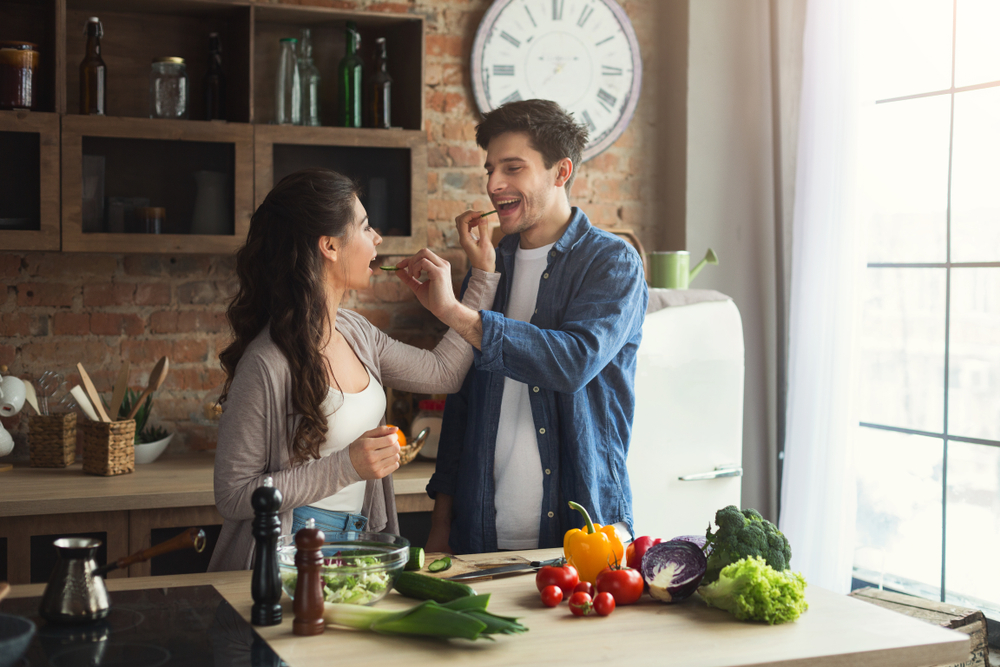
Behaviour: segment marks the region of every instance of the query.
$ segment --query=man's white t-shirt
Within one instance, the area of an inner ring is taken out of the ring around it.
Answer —
[[[529,398],[529,386],[505,377],[495,451],[494,472],[497,544],[500,549],[537,549],[542,502],[543,474]],[[506,318],[528,322],[534,313],[540,279],[547,265],[548,253],[554,243],[539,248],[525,249],[518,247],[515,257],[515,269],[505,311]]]

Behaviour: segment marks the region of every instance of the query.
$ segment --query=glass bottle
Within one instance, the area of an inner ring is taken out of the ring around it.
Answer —
[[[376,38],[376,70],[371,82],[371,116],[370,123],[371,127],[387,129],[391,127],[391,94],[392,78],[387,72],[387,62],[386,41],[384,37]]]
[[[222,48],[218,33],[212,31],[209,35],[209,65],[203,81],[204,103],[205,108],[204,115],[205,120],[225,120],[225,110],[226,106],[225,97],[226,80],[222,67]]]
[[[106,67],[101,55],[101,49],[100,40],[103,35],[103,27],[98,17],[89,17],[87,25],[87,41],[85,57],[80,65],[79,74],[80,93],[79,98],[79,113],[85,115],[106,115]]]
[[[319,72],[313,61],[310,29],[302,29],[301,34],[298,63],[298,67],[301,89],[301,125],[320,126],[319,107],[319,101],[318,97],[320,76]]]
[[[338,68],[338,121],[341,126],[348,127],[362,127],[362,88],[363,66],[362,61],[357,52],[360,44],[360,38],[355,22],[348,20],[345,34],[346,52],[344,57],[340,62]]]
[[[150,118],[179,119],[186,119],[188,115],[188,92],[189,88],[185,62],[183,58],[175,57],[158,57],[153,60],[150,79]]]
[[[297,38],[281,38],[280,43],[280,49],[277,75],[276,79],[275,108],[275,123],[301,125],[301,88],[297,63]]]

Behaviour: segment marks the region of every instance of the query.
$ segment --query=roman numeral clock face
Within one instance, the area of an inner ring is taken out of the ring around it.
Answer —
[[[582,159],[587,161],[609,147],[623,132],[634,114],[641,86],[642,64],[636,36],[627,15],[614,0],[496,0],[487,12],[477,31],[472,52],[472,82],[477,105],[484,112],[513,101],[538,98],[556,101],[589,129],[589,140]]]

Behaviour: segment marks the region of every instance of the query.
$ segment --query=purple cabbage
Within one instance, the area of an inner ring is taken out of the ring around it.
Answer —
[[[642,556],[641,573],[649,588],[650,595],[656,600],[667,603],[675,603],[684,600],[695,592],[707,570],[707,560],[701,549],[693,542],[681,540],[672,540],[654,545]]]
[[[712,545],[708,544],[705,535],[683,535],[672,538],[672,541],[684,541],[693,543],[701,549],[706,556],[706,557],[710,555],[712,551]]]

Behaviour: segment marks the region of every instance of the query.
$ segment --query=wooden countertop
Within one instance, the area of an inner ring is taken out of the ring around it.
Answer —
[[[0,474],[0,517],[61,514],[67,513],[172,508],[214,505],[213,482],[214,453],[208,452],[158,460],[149,464],[137,465],[134,473],[109,477],[84,474],[80,462],[66,468],[33,468],[25,464],[15,465],[14,469]],[[425,493],[425,487],[434,469],[434,463],[415,461],[401,468],[393,476],[397,500],[404,496],[429,501]]]
[[[387,665],[465,665],[510,667],[514,665],[688,665],[700,667],[734,667],[753,665],[828,667],[863,665],[870,667],[910,667],[956,663],[969,659],[969,636],[942,628],[845,596],[814,587],[806,589],[810,609],[795,623],[776,626],[739,622],[722,610],[709,608],[695,597],[677,605],[665,605],[644,597],[638,604],[619,608],[608,618],[571,616],[565,602],[553,610],[541,606],[532,575],[526,574],[473,584],[479,593],[492,593],[490,611],[520,617],[530,631],[521,636],[498,636],[495,642],[438,641],[385,636],[330,627],[322,636],[303,638],[292,635],[293,612],[290,600],[283,598],[284,622],[278,627],[254,628],[291,667],[326,666],[334,654],[339,664]],[[252,604],[249,571],[190,575],[108,580],[110,591],[120,590],[211,584],[248,620]],[[405,608],[416,603],[393,592],[377,606],[384,609]],[[13,586],[12,597],[41,596],[44,585]],[[542,550],[520,554],[532,559],[554,557],[560,550]]]

